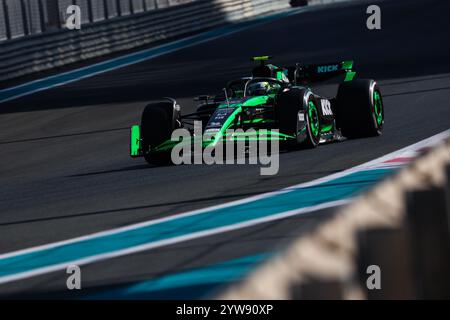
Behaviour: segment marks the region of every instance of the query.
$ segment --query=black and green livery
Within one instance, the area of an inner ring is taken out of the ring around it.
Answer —
[[[288,67],[279,67],[268,63],[270,55],[251,58],[259,64],[254,67],[250,76],[228,82],[222,92],[214,96],[201,96],[196,99],[199,103],[196,112],[182,115],[180,106],[175,99],[165,98],[159,102],[151,103],[144,109],[140,125],[134,125],[131,129],[131,157],[144,157],[150,163],[162,163],[169,162],[171,149],[178,142],[170,140],[173,130],[190,127],[186,124],[193,120],[202,121],[204,134],[213,137],[201,142],[203,146],[213,144],[223,139],[239,139],[239,136],[227,137],[227,129],[254,129],[256,140],[260,131],[277,129],[278,133],[273,132],[267,137],[280,141],[281,148],[290,149],[301,147],[313,148],[321,143],[380,135],[383,127],[384,113],[381,93],[376,81],[368,79],[355,79],[356,74],[353,70],[353,60],[334,63],[303,65],[298,64]],[[339,78],[343,79],[338,85],[337,94],[332,98],[317,94],[313,88],[315,84]]]

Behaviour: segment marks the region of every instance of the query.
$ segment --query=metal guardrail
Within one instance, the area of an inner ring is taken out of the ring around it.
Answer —
[[[67,7],[73,4],[80,6],[82,13],[82,24],[87,24],[145,12],[170,7],[195,1],[197,0],[0,0],[0,41],[3,41],[62,28],[65,20]]]
[[[36,35],[0,42],[0,81],[12,79],[26,75],[122,51],[131,49],[172,38],[196,33],[234,21],[240,20],[275,10],[289,7],[289,0],[196,0],[184,4],[122,17],[85,24],[80,30],[57,29]]]

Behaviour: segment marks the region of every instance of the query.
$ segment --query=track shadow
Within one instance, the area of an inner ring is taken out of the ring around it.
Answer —
[[[14,144],[16,143],[33,142],[38,141],[55,139],[62,138],[80,136],[89,135],[103,133],[118,131],[130,130],[129,129],[128,127],[122,127],[120,128],[106,129],[102,130],[98,130],[83,132],[74,133],[57,135],[41,137],[33,138],[23,139],[4,141],[0,141],[0,145]]]
[[[143,164],[141,165],[135,165],[117,169],[100,171],[84,173],[70,175],[65,177],[73,178],[78,177],[80,177],[93,176],[105,174],[115,173],[131,171],[142,170],[153,168],[155,167],[155,166],[148,164]]]
[[[68,215],[14,221],[0,223],[0,226],[8,226],[40,222],[60,220],[73,218],[117,213],[144,209],[157,208],[171,206],[193,204],[199,204],[204,202],[208,202],[222,200],[233,200],[246,197],[250,197],[256,195],[273,191],[275,189],[279,188],[279,186],[271,186],[273,187],[251,192],[242,193],[224,194],[219,196],[207,197],[203,197],[181,201],[165,202],[151,204],[138,206],[131,206],[118,208],[84,212]],[[110,170],[73,175],[69,177],[81,177],[119,172],[137,170],[143,170],[153,168],[150,166],[145,164],[143,165],[137,165],[115,170]],[[340,170],[330,170],[328,171],[318,171],[305,173],[305,175],[326,175],[342,171]],[[351,184],[346,182],[338,184],[340,185]],[[360,183],[364,184],[365,180]],[[332,183],[327,185],[332,186]]]
[[[2,300],[81,300],[102,300],[106,299],[119,300],[175,300],[196,299],[208,296],[208,294],[216,290],[225,284],[224,283],[218,282],[209,282],[211,283],[186,286],[169,289],[137,293],[128,293],[126,296],[122,294],[118,294],[114,297],[110,297],[110,294],[116,292],[121,292],[134,285],[138,285],[140,283],[128,283],[120,285],[103,286],[89,289],[83,288],[82,293],[77,290],[70,291],[68,290],[62,291],[48,292],[29,294],[19,294],[15,295],[1,296]]]
[[[244,193],[224,195],[211,197],[206,197],[180,201],[168,202],[137,206],[121,207],[123,208],[101,210],[95,211],[85,212],[76,214],[61,216],[50,217],[35,219],[31,219],[25,220],[0,223],[0,226],[7,226],[37,222],[49,221],[65,219],[88,216],[92,216],[106,214],[110,214],[129,211],[154,208],[163,207],[174,205],[180,205],[200,203],[204,202],[220,200],[232,199],[236,198],[256,195],[260,193],[260,191],[256,192]],[[263,192],[267,192],[270,190],[262,191]]]
[[[404,95],[414,94],[432,92],[441,91],[450,90],[450,86],[448,87],[437,88],[420,90],[415,90],[400,92],[396,93],[386,94],[382,95],[385,97],[388,97]]]

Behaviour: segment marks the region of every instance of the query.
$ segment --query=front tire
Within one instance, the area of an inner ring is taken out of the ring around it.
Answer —
[[[306,113],[307,127],[306,125],[307,134],[307,138],[301,144],[302,147],[309,148],[314,148],[318,146],[320,141],[320,118],[316,103],[312,98],[311,94],[308,104],[308,108]]]
[[[308,89],[294,88],[288,91],[282,92],[277,99],[277,109],[276,109],[280,132],[286,134],[291,135],[296,137],[296,140],[287,142],[284,144],[287,149],[306,148],[313,148],[317,147],[320,141],[320,119],[319,112],[317,108],[317,104],[312,93]],[[300,117],[304,118],[300,121]]]
[[[337,124],[344,136],[351,139],[377,136],[381,135],[384,122],[384,108],[380,90],[376,82],[372,80],[361,79],[342,83],[339,87],[337,98]]]
[[[160,102],[158,103],[153,103],[146,106],[143,112],[141,120],[141,127],[142,147],[144,151],[144,158],[149,164],[156,165],[167,165],[171,163],[171,150],[156,152],[149,152],[153,149],[171,138],[171,134],[176,128],[176,117],[174,117],[174,104],[171,102]]]

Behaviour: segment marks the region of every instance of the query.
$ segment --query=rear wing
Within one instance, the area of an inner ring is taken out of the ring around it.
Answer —
[[[288,74],[289,80],[295,84],[300,84],[306,82],[324,81],[340,75],[345,75],[345,81],[351,81],[357,73],[353,71],[353,63],[352,59],[347,61],[337,62],[331,63],[306,65],[302,66],[298,64],[294,67],[288,67]]]

